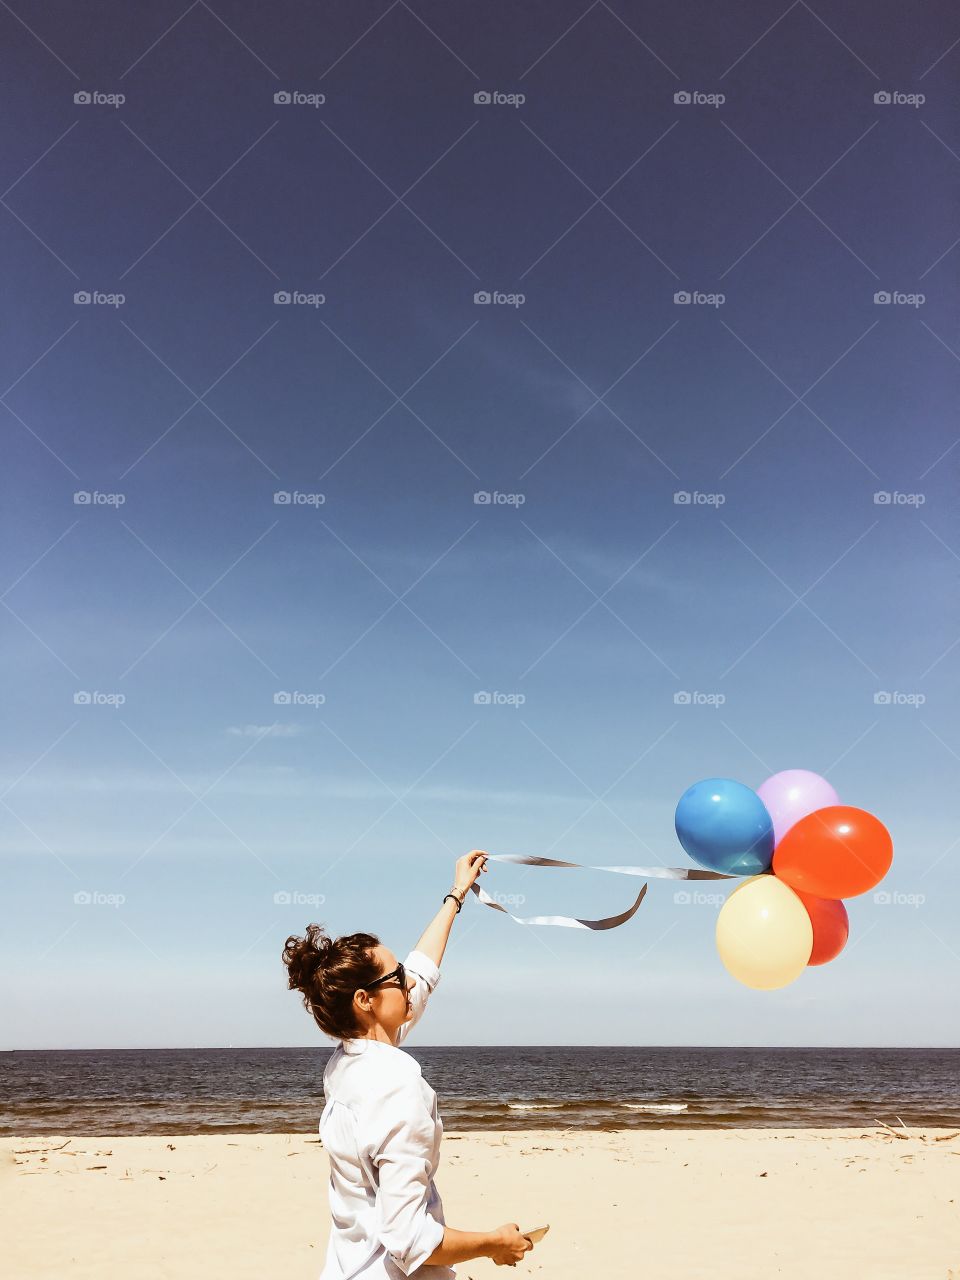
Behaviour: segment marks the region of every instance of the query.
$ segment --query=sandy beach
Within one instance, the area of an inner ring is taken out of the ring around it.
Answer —
[[[551,1232],[518,1269],[555,1280],[586,1276],[751,1280],[869,1275],[872,1280],[956,1280],[960,1273],[960,1135],[932,1128],[897,1139],[878,1129],[555,1131],[447,1133],[438,1183],[449,1225],[476,1230],[514,1219],[525,1230],[550,1222]],[[67,1276],[95,1280],[255,1280],[282,1275],[285,1280],[315,1280],[322,1266],[327,1234],[327,1160],[314,1135],[238,1135],[223,1136],[1,1139],[4,1273],[17,1280]],[[474,1280],[503,1273],[491,1261],[460,1263],[457,1275]]]

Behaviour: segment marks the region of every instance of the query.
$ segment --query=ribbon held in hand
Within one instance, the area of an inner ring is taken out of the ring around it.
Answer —
[[[537,856],[487,854],[487,860],[533,866],[598,870],[640,877],[679,880],[713,880],[737,878],[727,874],[698,868],[621,866],[609,865],[595,866]],[[627,922],[636,912],[645,896],[648,887],[645,883],[632,906],[620,914],[595,920],[553,915],[521,918],[514,916],[480,887],[476,881],[470,887],[481,903],[506,914],[516,922],[522,924],[582,928],[596,931],[614,928]]]

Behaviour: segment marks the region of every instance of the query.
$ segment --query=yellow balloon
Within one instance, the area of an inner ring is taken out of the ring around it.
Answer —
[[[810,917],[798,895],[785,883],[772,874],[766,873],[748,878],[731,893],[720,911],[716,928],[716,944],[722,962],[731,975],[746,986],[760,990],[771,990],[783,987],[794,981],[806,968],[812,951],[813,931]]]

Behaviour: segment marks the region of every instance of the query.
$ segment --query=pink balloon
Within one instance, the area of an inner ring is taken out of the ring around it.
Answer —
[[[839,804],[839,797],[834,789],[823,777],[804,769],[792,769],[779,772],[769,778],[756,790],[773,821],[775,845],[779,844],[786,832],[802,818],[820,809]]]

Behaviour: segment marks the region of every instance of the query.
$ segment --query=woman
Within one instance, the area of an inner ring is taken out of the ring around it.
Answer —
[[[326,1262],[320,1280],[394,1280],[412,1275],[421,1280],[456,1280],[451,1264],[488,1256],[498,1265],[514,1265],[533,1246],[513,1222],[481,1233],[456,1230],[445,1225],[442,1204],[434,1182],[443,1130],[434,1090],[425,1082],[416,1059],[398,1047],[421,1017],[440,977],[439,967],[454,918],[472,884],[486,867],[486,854],[476,850],[457,860],[454,884],[437,913],[403,964],[373,934],[357,933],[332,940],[316,925],[308,926],[305,937],[289,937],[283,953],[290,988],[298,990],[320,1029],[340,1042],[326,1065],[323,1080],[325,1099],[319,1133],[329,1158],[331,1226]]]

